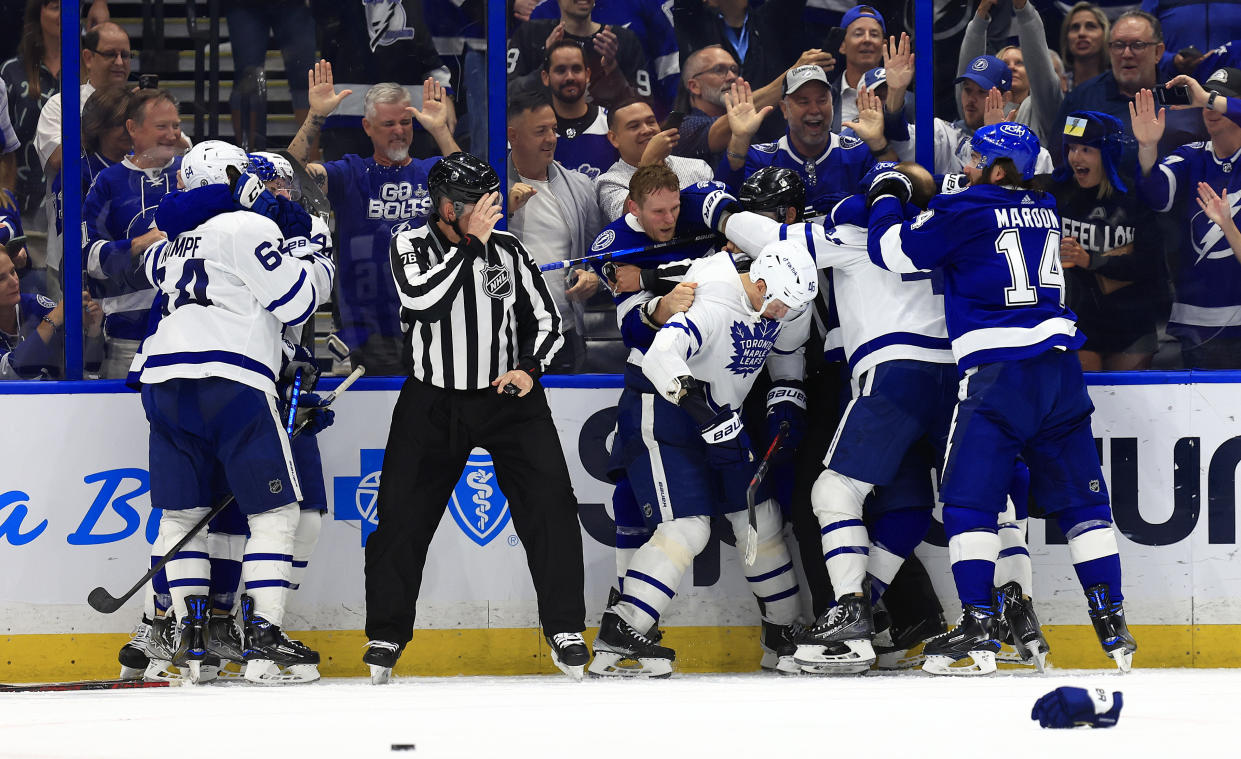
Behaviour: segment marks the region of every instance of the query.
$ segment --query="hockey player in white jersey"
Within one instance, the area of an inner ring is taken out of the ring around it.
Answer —
[[[281,367],[281,333],[285,324],[303,324],[331,289],[334,270],[331,262],[319,256],[299,258],[284,253],[285,239],[276,223],[248,210],[221,213],[176,237],[151,247],[143,257],[143,272],[164,297],[163,316],[135,358],[133,369],[141,382],[143,403],[150,425],[151,492],[153,505],[164,510],[155,551],[165,551],[181,539],[211,508],[213,473],[222,471],[249,526],[242,571],[245,593],[241,600],[246,679],[264,684],[317,678],[317,671],[302,677],[299,666],[317,664],[318,655],[289,640],[281,630],[301,493],[287,437],[277,410],[275,380]],[[205,535],[199,534],[166,566],[175,612],[179,620],[177,658],[186,663],[191,681],[197,681],[207,648],[209,567]],[[180,177],[186,188],[239,184],[250,162],[242,149],[210,140],[192,148],[183,161]]]
[[[648,350],[630,357],[618,413],[616,446],[646,521],[656,526],[652,538],[634,554],[626,572],[621,599],[604,613],[590,671],[599,675],[665,677],[671,674],[673,653],[642,634],[657,625],[691,561],[709,541],[711,515],[727,516],[741,545],[747,528],[744,493],[755,468],[754,455],[739,415],[740,405],[770,355],[772,373],[779,377],[800,377],[804,365],[800,349],[808,334],[809,318],[805,308],[817,293],[817,274],[806,251],[782,242],[760,253],[747,274],[738,274],[730,254],[720,253],[695,261],[685,279],[698,283],[694,302],[687,311],[673,315],[659,330]],[[759,497],[757,561],[745,571],[765,622],[790,625],[798,615],[797,585],[782,534],[780,512],[773,499]]]

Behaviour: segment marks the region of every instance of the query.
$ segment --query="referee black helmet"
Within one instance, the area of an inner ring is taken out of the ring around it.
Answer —
[[[795,222],[803,217],[805,206],[805,187],[800,177],[790,169],[769,166],[760,169],[753,173],[740,187],[739,200],[745,210],[754,212],[773,211],[782,223],[786,220],[786,209],[792,207],[795,211]]]
[[[428,174],[429,193],[437,209],[442,197],[453,202],[455,214],[460,215],[463,211],[464,205],[475,203],[486,194],[500,191],[500,180],[493,168],[485,161],[471,154],[459,151],[444,158],[433,166]]]

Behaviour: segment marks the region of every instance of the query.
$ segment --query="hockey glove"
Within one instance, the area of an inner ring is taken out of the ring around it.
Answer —
[[[709,230],[718,231],[725,213],[740,212],[742,209],[736,197],[731,194],[723,183],[715,181],[701,181],[681,191],[681,200],[682,204],[681,217],[694,222],[700,222]]]
[[[322,398],[318,394],[302,392],[299,399],[299,406],[296,417],[294,430],[304,422],[308,424],[302,432],[303,435],[315,435],[334,424],[334,411],[325,405]]]
[[[1062,686],[1039,698],[1032,709],[1031,718],[1038,721],[1042,728],[1069,728],[1084,725],[1094,727],[1110,727],[1116,724],[1123,705],[1122,692],[1116,691],[1110,694],[1102,688],[1083,689],[1078,687]]]
[[[302,388],[304,392],[312,389],[320,372],[319,367],[316,360],[309,350],[303,346],[292,343],[287,339],[283,339],[283,359],[281,373],[281,379],[292,384],[299,368],[302,372]]]
[[[753,462],[754,458],[750,442],[739,414],[730,408],[726,407],[698,428],[707,445],[709,465],[715,468],[729,468]]]
[[[263,182],[259,177],[249,173],[239,173],[235,171],[226,171],[230,179],[230,189],[232,198],[238,209],[254,211],[275,221],[278,210],[277,197],[266,188]]]
[[[867,194],[867,204],[870,208],[879,197],[888,196],[894,197],[903,205],[909,202],[913,191],[911,182],[905,175],[893,170],[878,173],[870,184]]]
[[[766,424],[768,441],[774,440],[782,423],[788,422],[789,426],[781,447],[774,457],[776,463],[785,463],[790,461],[805,435],[807,427],[807,400],[802,381],[782,380],[774,382],[767,395],[767,405]]]

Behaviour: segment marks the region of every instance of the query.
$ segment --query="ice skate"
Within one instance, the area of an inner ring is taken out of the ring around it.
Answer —
[[[763,670],[776,672],[782,675],[800,675],[801,667],[793,660],[796,649],[795,637],[805,628],[800,624],[780,625],[764,620],[760,631],[760,646],[763,652],[760,665]]]
[[[1023,595],[1020,585],[1016,582],[1008,582],[1000,590],[1004,597],[1001,631],[999,637],[1003,646],[996,658],[1001,661],[1014,661],[1024,665],[1036,667],[1039,673],[1045,672],[1049,648],[1033,606],[1032,599]],[[1011,655],[1007,652],[1011,646]]]
[[[367,641],[366,647],[367,649],[363,656],[363,661],[369,666],[372,684],[377,685],[387,684],[391,677],[392,670],[403,651],[404,646],[392,642],[379,640]]]
[[[164,616],[156,616],[151,623],[151,631],[147,643],[148,664],[143,674],[143,679],[149,681],[163,681],[177,683],[182,682],[182,673],[172,665],[177,646],[174,641],[174,631],[176,627],[176,616],[170,611]]]
[[[873,648],[874,626],[869,598],[850,594],[845,596],[811,627],[806,629],[796,639],[797,647],[794,660],[802,667],[817,674],[857,674],[867,671],[877,659]]]
[[[202,663],[207,654],[208,619],[209,599],[204,594],[186,597],[187,614],[179,626],[177,638],[177,647],[173,657],[173,662],[182,672],[183,676],[192,684],[200,683]]]
[[[608,611],[603,614],[599,633],[594,642],[594,656],[588,668],[592,676],[633,678],[637,677],[654,678],[668,678],[672,672],[675,653],[672,649],[658,645],[650,638],[639,633],[612,611]]]
[[[917,668],[925,662],[924,649],[924,642],[947,631],[947,627],[941,614],[926,618],[909,627],[899,627],[891,623],[891,618],[881,600],[874,608],[873,615],[876,631],[873,644],[877,657],[876,668],[882,671],[893,671]]]
[[[590,653],[580,633],[572,632],[562,632],[546,636],[553,662],[561,671],[575,681],[579,681],[583,679],[585,667],[590,662]]]
[[[926,659],[923,670],[931,674],[942,675],[988,675],[996,672],[995,654],[1001,646],[996,636],[1001,612],[995,607],[981,607],[966,605],[963,610],[962,618],[957,627],[927,642],[924,648]]]
[[[309,682],[319,679],[318,665],[319,655],[307,647],[288,638],[280,628],[254,613],[253,600],[248,596],[242,596],[243,637],[243,656],[246,662],[245,680],[261,684],[279,684]]]
[[[1089,615],[1104,652],[1115,660],[1120,671],[1128,673],[1132,665],[1132,657],[1137,648],[1135,640],[1129,631],[1121,601],[1112,601],[1106,585],[1099,584],[1086,589]]]
[[[211,616],[208,625],[207,655],[203,663],[203,681],[214,679],[226,681],[235,681],[244,680],[245,663],[242,642],[235,617],[231,616]]]
[[[150,661],[147,651],[147,647],[151,633],[151,620],[144,615],[141,620],[133,629],[130,640],[123,645],[118,654],[118,660],[121,666],[119,679],[141,679]]]

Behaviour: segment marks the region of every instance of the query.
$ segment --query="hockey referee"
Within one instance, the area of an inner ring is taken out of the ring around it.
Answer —
[[[516,236],[492,229],[501,216],[499,177],[485,161],[460,151],[436,164],[427,177],[434,210],[427,226],[394,234],[390,249],[392,269],[401,302],[408,376],[397,399],[386,449],[377,507],[379,524],[365,546],[367,662],[374,683],[385,683],[414,629],[415,608],[429,545],[472,448],[481,446],[493,456],[498,484],[508,498],[514,525],[525,547],[536,592],[540,621],[557,667],[578,679],[590,657],[580,633],[584,628],[583,557],[576,498],[539,374],[561,345],[560,316],[534,260]]]

